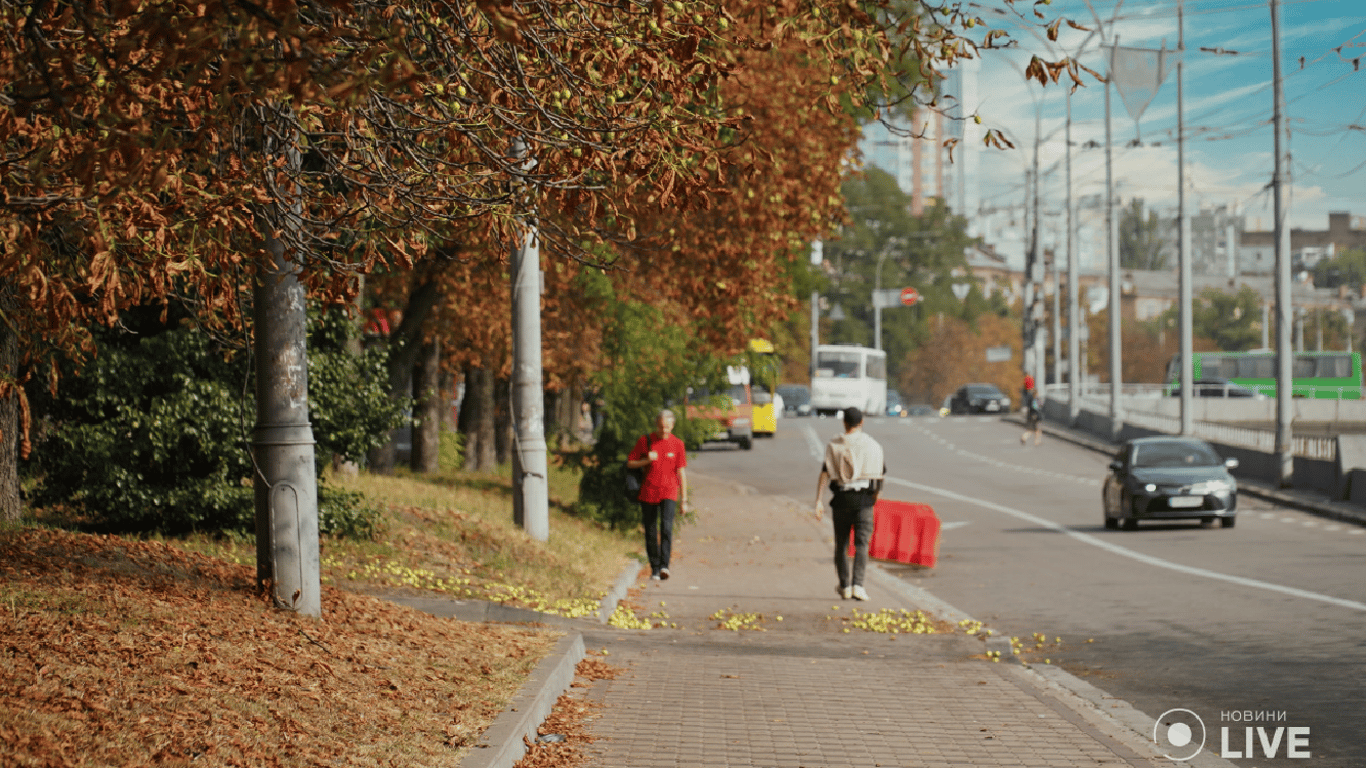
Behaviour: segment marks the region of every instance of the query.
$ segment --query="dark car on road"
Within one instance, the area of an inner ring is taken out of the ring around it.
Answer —
[[[1105,528],[1134,530],[1140,520],[1182,520],[1197,519],[1208,525],[1218,518],[1224,528],[1234,527],[1236,520],[1237,484],[1230,471],[1238,466],[1237,458],[1224,459],[1205,441],[1188,437],[1158,436],[1133,439],[1123,444],[1110,463],[1110,473],[1105,479],[1102,492]]]
[[[907,415],[906,410],[903,405],[898,391],[888,389],[886,396],[886,415],[896,417]]]
[[[950,411],[955,414],[982,413],[1008,413],[1011,408],[1011,399],[992,383],[971,383],[960,387],[951,397],[949,407]]]
[[[808,386],[799,384],[784,384],[778,386],[777,390],[783,401],[784,416],[810,416],[810,390]]]

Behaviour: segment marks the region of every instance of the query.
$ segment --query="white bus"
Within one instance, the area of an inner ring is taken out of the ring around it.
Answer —
[[[857,345],[818,345],[816,353],[815,376],[811,383],[811,411],[819,415],[833,414],[848,407],[857,407],[867,415],[880,416],[886,412],[886,352]]]

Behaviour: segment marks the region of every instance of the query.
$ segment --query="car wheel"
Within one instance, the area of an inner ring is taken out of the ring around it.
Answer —
[[[747,451],[752,449],[753,445],[753,441],[751,437],[745,437],[740,442],[740,446],[742,449]]]
[[[1223,528],[1231,528],[1235,527],[1236,521],[1236,517],[1231,516],[1227,517],[1220,518],[1220,523]]]
[[[1122,503],[1121,509],[1128,511],[1128,516],[1121,518],[1121,524],[1123,529],[1127,531],[1137,530],[1138,526],[1138,520],[1134,510],[1135,500],[1131,497]]]

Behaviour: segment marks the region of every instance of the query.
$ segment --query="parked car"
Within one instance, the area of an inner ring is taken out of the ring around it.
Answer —
[[[1202,379],[1196,381],[1194,392],[1200,397],[1253,398],[1254,399],[1265,400],[1266,396],[1255,390],[1224,379]],[[1173,385],[1171,396],[1180,396],[1181,390],[1180,385]]]
[[[886,415],[896,417],[905,416],[906,412],[902,404],[899,393],[894,390],[888,389],[886,397]]]
[[[810,401],[810,390],[808,386],[799,384],[784,384],[777,387],[778,393],[782,398],[784,414],[792,416],[809,416],[811,412]]]
[[[1207,525],[1218,519],[1224,528],[1234,527],[1236,521],[1237,483],[1229,471],[1239,466],[1236,458],[1223,459],[1206,441],[1188,437],[1158,436],[1133,439],[1123,444],[1110,463],[1110,472],[1102,486],[1105,528],[1133,530],[1140,520],[1198,519]]]
[[[727,442],[737,444],[742,450],[749,450],[753,447],[754,428],[753,417],[754,403],[747,375],[739,376],[731,369],[729,387],[717,398],[704,386],[689,387],[687,393],[686,415],[690,419],[708,419],[714,421],[714,429],[703,442]],[[701,446],[688,446],[694,448]]]
[[[987,383],[971,383],[960,387],[951,398],[949,407],[951,412],[956,414],[979,413],[1006,413],[1010,411],[1012,401],[996,385]]]
[[[936,411],[932,406],[921,404],[909,406],[905,410],[907,415],[912,417],[921,416],[931,416],[936,415]]]

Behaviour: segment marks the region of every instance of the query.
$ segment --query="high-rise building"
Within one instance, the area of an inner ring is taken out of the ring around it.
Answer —
[[[978,174],[983,129],[973,118],[979,105],[977,84],[980,62],[976,59],[962,59],[948,73],[943,87],[945,112],[949,119],[946,126],[948,136],[958,140],[947,175],[945,197],[952,211],[968,219],[968,234],[978,236],[978,213],[981,207],[980,185]]]
[[[888,117],[882,122],[869,123],[863,130],[862,151],[867,164],[880,168],[893,176],[901,190],[911,197],[911,214],[920,216],[928,202],[936,198],[945,199],[945,177],[946,153],[942,146],[945,137],[944,128],[945,118],[940,112],[928,108],[918,107],[910,119],[902,117]]]

